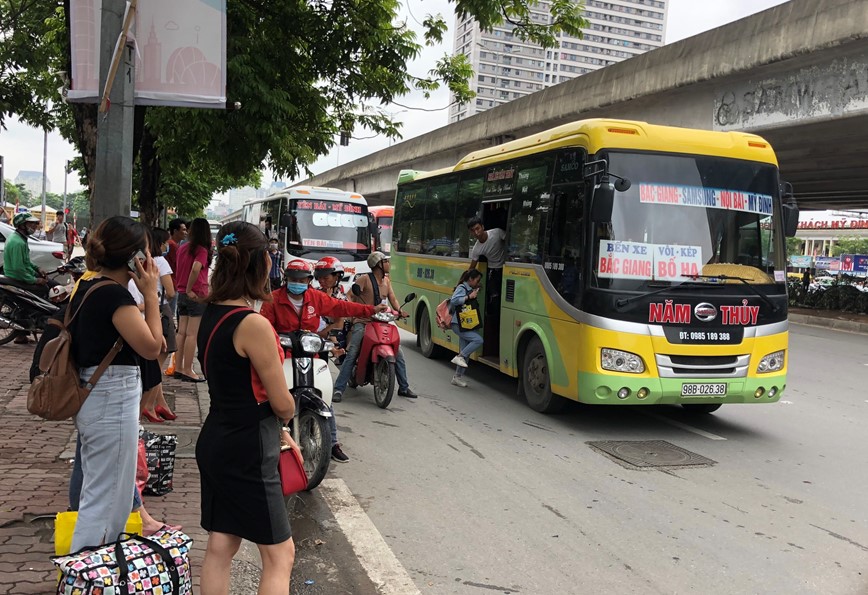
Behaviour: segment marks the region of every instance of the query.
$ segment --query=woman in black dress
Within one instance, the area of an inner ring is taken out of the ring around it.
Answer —
[[[295,551],[278,472],[278,462],[281,440],[292,442],[287,433],[281,431],[280,420],[289,421],[294,413],[294,403],[284,379],[277,336],[269,322],[252,309],[255,299],[271,299],[267,289],[270,266],[266,238],[257,227],[242,221],[223,225],[217,236],[218,257],[208,305],[203,315],[198,336],[199,360],[208,382],[211,405],[197,442],[196,456],[201,478],[201,524],[209,533],[201,580],[201,595],[228,594],[231,562],[243,538],[258,544],[263,564],[259,594],[287,594]]]

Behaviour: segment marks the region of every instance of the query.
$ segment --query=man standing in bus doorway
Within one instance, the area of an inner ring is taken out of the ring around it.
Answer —
[[[269,255],[271,259],[272,266],[269,275],[269,279],[270,287],[272,292],[283,286],[283,251],[279,249],[279,243],[277,238],[269,238]]]
[[[476,242],[469,252],[471,261],[469,269],[475,269],[481,257],[486,257],[487,265],[485,323],[483,329],[485,337],[484,345],[497,354],[499,345],[500,293],[502,281],[502,275],[506,251],[505,246],[506,234],[505,230],[499,228],[485,229],[480,217],[472,217],[467,224],[468,230]]]
[[[383,252],[375,251],[367,259],[367,263],[371,270],[370,274],[360,276],[357,281],[361,292],[360,296],[349,296],[351,301],[377,306],[378,297],[381,304],[389,305],[403,316],[407,315],[401,308],[388,276],[390,268],[389,258]],[[341,402],[343,393],[348,383],[360,350],[366,324],[369,319],[356,318],[347,341],[347,351],[334,386],[333,402]],[[395,364],[396,377],[399,387],[397,395],[407,398],[418,398],[417,394],[410,388],[403,351],[399,346]]]

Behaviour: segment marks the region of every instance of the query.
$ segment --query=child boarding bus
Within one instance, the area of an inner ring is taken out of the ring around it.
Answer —
[[[500,228],[506,230],[506,257],[500,287],[484,287],[479,299],[485,342],[476,360],[518,379],[519,389],[533,410],[555,412],[569,399],[591,404],[680,404],[692,412],[710,413],[725,403],[767,403],[779,400],[786,384],[788,334],[785,236],[794,236],[799,216],[795,204],[783,204],[776,157],[768,142],[753,134],[683,129],[630,121],[594,119],[575,122],[468,155],[453,167],[431,172],[403,171],[398,178],[390,278],[398,295],[415,292],[419,297],[407,307],[413,310],[403,327],[416,333],[422,352],[429,357],[438,349],[458,350],[458,340],[451,331],[441,331],[434,322],[435,307],[450,296],[461,272],[468,267],[471,244],[466,223],[474,214],[482,217],[485,229]]]
[[[296,257],[315,262],[325,256],[335,256],[344,263],[346,275],[345,292],[355,274],[369,272],[366,260],[371,251],[371,234],[366,200],[362,195],[330,188],[297,186],[282,190],[265,198],[248,201],[243,208],[243,220],[258,225],[269,238],[277,238],[284,251],[284,263]]]
[[[391,251],[394,206],[370,206],[368,209],[376,230],[374,237],[374,249],[382,252],[389,256]]]

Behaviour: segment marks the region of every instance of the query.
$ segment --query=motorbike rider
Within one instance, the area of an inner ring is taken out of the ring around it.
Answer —
[[[319,290],[331,297],[348,302],[348,298],[343,291],[340,284],[344,277],[345,270],[342,262],[337,257],[325,256],[314,265],[314,277],[319,284]],[[348,319],[344,317],[332,317],[322,316],[323,323],[319,332],[321,337],[327,338],[331,335],[336,347],[330,354],[334,359],[336,365],[341,365],[346,346],[346,336]]]
[[[288,333],[300,330],[310,331],[316,333],[320,330],[321,317],[370,316],[377,312],[387,310],[386,306],[373,307],[333,298],[320,291],[310,290],[310,284],[313,277],[313,266],[307,260],[295,259],[289,262],[286,268],[286,286],[272,291],[272,302],[265,302],[259,313],[270,321],[277,333]],[[346,462],[350,459],[344,454],[337,439],[337,428],[333,410],[330,406],[331,414],[330,423],[332,434],[332,459],[341,462]]]
[[[377,295],[381,298],[381,304],[390,304],[393,309],[400,312],[401,317],[406,317],[407,313],[400,309],[400,305],[394,293],[388,276],[390,265],[389,259],[383,252],[375,251],[367,257],[367,262],[372,272],[366,275],[361,275],[356,282],[361,290],[361,296],[350,296],[351,301],[355,301],[363,304],[374,304]],[[338,377],[335,382],[333,401],[339,403],[351,376],[353,367],[358,357],[364,335],[365,326],[369,319],[356,318],[347,342],[347,352]],[[396,357],[396,376],[399,386],[398,395],[407,398],[417,398],[418,396],[409,386],[403,350],[399,347]]]
[[[47,272],[39,268],[31,261],[28,238],[34,234],[39,224],[39,219],[28,213],[20,213],[14,216],[13,222],[16,232],[7,239],[4,251],[4,273],[8,280],[12,281],[12,285],[30,292],[44,299],[49,299],[49,290],[58,284],[46,278]],[[27,343],[29,340],[26,333],[19,333],[14,343]]]

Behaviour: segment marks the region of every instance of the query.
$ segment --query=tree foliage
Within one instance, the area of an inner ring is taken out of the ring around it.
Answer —
[[[831,256],[839,256],[845,254],[868,254],[868,238],[837,238],[834,245],[831,248]]]
[[[416,90],[427,96],[445,85],[462,104],[475,97],[467,82],[474,72],[466,56],[443,56],[428,73],[409,73],[407,65],[420,55],[423,45],[439,44],[448,30],[442,15],[425,16],[421,41],[400,15],[400,0],[309,0],[305,2],[273,2],[265,0],[227,0],[227,93],[230,103],[240,102],[241,110],[217,110],[170,108],[136,108],[137,195],[133,198],[149,220],[164,206],[177,206],[184,213],[199,212],[213,192],[255,181],[264,164],[280,176],[295,177],[308,173],[308,166],[331,149],[340,132],[361,128],[391,137],[400,137],[400,127],[387,110],[392,102]],[[0,125],[11,113],[34,125],[58,125],[65,137],[74,142],[82,153],[81,169],[93,188],[96,114],[94,106],[60,104],[55,70],[68,70],[69,52],[67,24],[68,0],[0,0],[3,16],[0,25]],[[456,15],[476,19],[485,31],[501,26],[518,39],[553,47],[559,33],[581,36],[581,5],[570,0],[555,0],[551,5],[552,23],[543,25],[531,19],[532,0],[454,0]],[[46,117],[45,105],[50,98],[59,106]]]
[[[786,237],[787,251],[787,256],[802,255],[804,247],[804,240],[800,238],[794,237]]]

